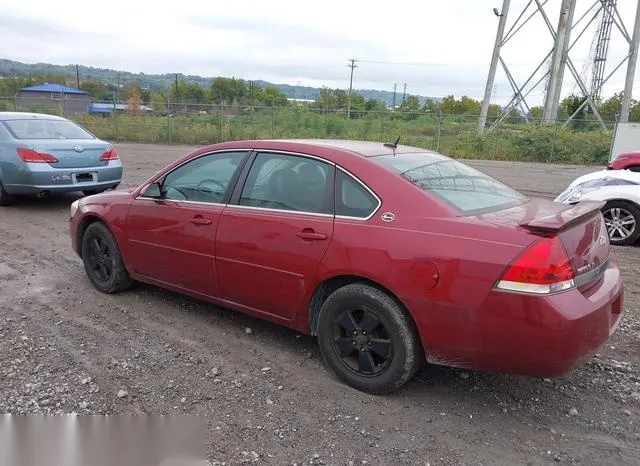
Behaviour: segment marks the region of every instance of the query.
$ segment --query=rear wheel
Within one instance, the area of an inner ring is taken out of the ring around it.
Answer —
[[[382,394],[389,393],[399,388],[412,378],[423,362],[421,345],[412,321],[402,307],[388,294],[374,287],[361,283],[354,283],[339,289],[329,296],[320,310],[318,329],[318,339],[321,352],[326,363],[339,379],[355,389],[374,394]]]
[[[628,170],[634,172],[640,172],[640,166],[636,165],[637,166],[632,166],[628,167]]]
[[[629,245],[635,242],[640,236],[640,208],[636,205],[630,202],[624,201],[611,201],[606,204],[602,210],[603,215],[609,236],[611,245]]]
[[[114,293],[130,288],[135,282],[130,276],[125,267],[115,238],[106,225],[100,222],[95,222],[88,226],[82,237],[82,257],[86,273],[93,284],[97,289],[105,293]]]
[[[13,198],[12,196],[7,193],[2,185],[2,183],[0,183],[0,206],[8,206],[12,204]]]

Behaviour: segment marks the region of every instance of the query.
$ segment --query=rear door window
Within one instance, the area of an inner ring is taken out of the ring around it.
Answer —
[[[260,153],[256,157],[250,170],[239,201],[239,205],[254,207],[312,213],[333,214],[332,202],[333,172],[333,166],[325,162],[312,158],[287,154],[269,153]]]
[[[465,164],[441,155],[426,153],[415,153],[379,156],[371,158],[396,173],[400,174],[403,178],[427,192],[439,196],[465,215],[473,215],[506,208],[521,204],[526,201],[526,197],[515,190],[483,173]]]
[[[362,184],[351,176],[339,169],[336,175],[336,190],[335,213],[337,216],[366,219],[373,215],[380,204],[379,200]]]

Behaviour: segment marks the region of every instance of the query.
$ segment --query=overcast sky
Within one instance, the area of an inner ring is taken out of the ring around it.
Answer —
[[[493,7],[501,8],[502,0],[396,0],[375,6],[373,1],[324,0],[319,2],[274,0],[210,1],[183,0],[169,3],[114,0],[108,2],[23,0],[3,0],[0,12],[0,57],[31,63],[76,64],[145,73],[180,73],[208,76],[231,76],[282,83],[347,88],[349,79],[348,58],[360,59],[354,75],[354,87],[392,90],[395,82],[401,92],[405,82],[409,93],[441,97],[448,94],[482,97],[498,21],[492,11]],[[552,39],[541,15],[537,15],[503,47],[502,54],[517,82],[523,83],[551,49]],[[569,54],[580,74],[588,60],[595,31],[595,21]],[[628,45],[614,25],[606,74],[628,53]],[[499,68],[493,101],[503,103],[513,95],[504,72]],[[630,35],[633,28],[636,0],[618,0],[619,9]],[[623,88],[626,69],[625,64],[606,85],[603,93],[606,97]],[[507,30],[521,13],[528,0],[512,0]],[[553,25],[557,25],[561,0],[548,0],[546,10]],[[594,0],[577,0],[576,21],[593,4]],[[564,90],[565,94],[575,90],[575,81],[567,69]],[[532,106],[538,103],[544,91],[541,87],[531,93]],[[574,39],[590,17],[586,18],[573,32]],[[634,86],[634,97],[640,98],[640,82]]]

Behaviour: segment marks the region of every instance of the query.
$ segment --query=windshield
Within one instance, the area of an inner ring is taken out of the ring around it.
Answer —
[[[464,214],[471,215],[511,207],[525,202],[527,198],[513,189],[477,170],[467,165],[440,155],[427,153],[410,153],[404,154],[378,156],[371,159],[398,173],[410,182],[426,191],[437,195],[442,198]]]
[[[73,122],[66,120],[25,119],[18,120],[4,120],[4,124],[16,139],[95,139],[94,136]]]

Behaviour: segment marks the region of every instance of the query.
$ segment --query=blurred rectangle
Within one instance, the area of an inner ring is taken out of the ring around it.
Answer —
[[[59,416],[41,415],[1,415],[0,420],[0,466],[178,466],[206,466],[206,421],[196,416],[148,416],[144,415],[92,416],[68,415]]]

